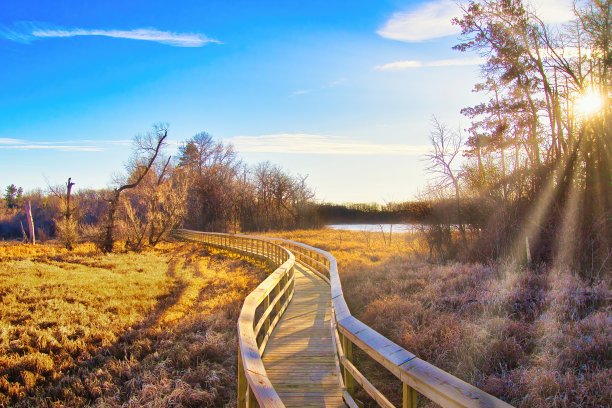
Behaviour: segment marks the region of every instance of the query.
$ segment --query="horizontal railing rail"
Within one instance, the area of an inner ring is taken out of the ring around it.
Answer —
[[[417,393],[444,407],[510,407],[512,406],[442,370],[422,360],[357,319],[351,313],[344,298],[335,258],[328,252],[302,243],[281,239],[272,240],[290,250],[298,261],[308,266],[320,275],[331,287],[332,313],[332,329],[336,353],[341,366],[341,384],[344,390],[344,399],[348,406],[358,407],[355,397],[355,383],[359,384],[366,393],[382,407],[395,407],[384,394],[376,388],[354,364],[353,348],[356,347],[380,364],[402,382],[402,404],[404,408],[417,406]]]
[[[262,356],[271,334],[292,299],[294,291],[294,275],[295,257],[291,252],[279,245],[265,239],[246,236],[183,230],[175,230],[174,237],[202,243],[208,246],[240,253],[249,256],[263,259],[271,263],[276,269],[253,291],[245,299],[238,321],[238,338],[239,342],[238,365],[238,407],[281,407],[285,406],[272,385],[266,373],[262,360]]]

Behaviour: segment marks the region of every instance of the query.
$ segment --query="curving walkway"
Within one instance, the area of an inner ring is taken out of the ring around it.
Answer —
[[[302,264],[295,263],[295,290],[294,297],[273,333],[269,341],[263,356],[263,361],[269,378],[284,404],[288,407],[344,407],[331,330],[331,303],[329,285]]]
[[[238,408],[265,407],[275,408],[294,407],[344,407],[344,403],[353,408],[361,405],[355,399],[357,383],[380,407],[391,408],[395,406],[354,364],[353,347],[379,363],[379,367],[401,380],[402,408],[416,408],[419,395],[443,407],[488,408],[511,408],[508,404],[424,361],[352,316],[344,298],[335,258],[326,251],[293,241],[227,234],[177,230],[174,236],[245,255],[264,258],[276,268],[244,301],[238,321]]]

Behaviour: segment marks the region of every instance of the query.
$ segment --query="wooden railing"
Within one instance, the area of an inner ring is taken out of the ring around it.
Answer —
[[[251,237],[216,233],[209,233],[185,230],[176,230],[173,235],[179,238],[199,242],[209,246],[240,253],[247,256],[260,258],[272,264],[276,269],[252,292],[245,299],[238,321],[238,338],[239,342],[238,365],[238,407],[285,407],[268,378],[261,358],[271,334],[290,302],[294,292],[294,274],[295,258],[293,254],[283,247],[268,240]]]
[[[326,251],[293,241],[241,235],[214,234],[180,230],[176,236],[197,240],[220,248],[230,249],[269,259],[266,251],[270,251],[275,263],[285,262],[246,299],[240,317],[239,326],[239,407],[252,406],[256,398],[260,407],[280,407],[284,406],[267,378],[261,357],[269,336],[293,294],[293,269],[296,260],[306,265],[331,286],[332,319],[331,330],[341,375],[341,385],[345,402],[351,408],[361,406],[355,398],[356,383],[360,385],[367,394],[382,407],[394,407],[387,397],[356,367],[352,353],[355,347],[380,364],[402,382],[402,408],[416,408],[418,393],[443,407],[510,407],[512,406],[422,360],[352,316],[344,298],[335,258]],[[267,310],[280,303],[282,309],[277,312],[272,320],[269,313],[259,314],[252,312],[263,304]],[[282,302],[276,299],[281,291],[271,294],[279,287],[288,296]],[[265,326],[265,340],[259,341],[258,332]],[[288,276],[285,284],[280,284],[280,276]],[[274,244],[267,250],[265,244]],[[240,379],[246,377],[246,385]],[[275,301],[270,301],[270,296],[274,296]]]
[[[352,316],[344,298],[335,258],[326,251],[300,243],[281,239],[273,240],[292,252],[298,261],[303,263],[318,273],[331,287],[332,309],[332,329],[336,352],[341,366],[342,384],[345,402],[351,407],[359,407],[355,399],[355,383],[359,384],[368,395],[382,407],[394,407],[387,397],[373,385],[355,365],[353,358],[353,348],[356,347],[380,364],[402,382],[402,407],[416,407],[418,393],[444,407],[512,407],[510,405],[418,358],[413,354],[393,342]]]

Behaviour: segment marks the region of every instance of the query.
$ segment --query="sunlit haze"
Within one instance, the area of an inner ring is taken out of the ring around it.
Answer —
[[[592,115],[602,109],[603,105],[603,100],[602,96],[598,93],[591,90],[579,95],[576,101],[576,109],[579,114],[586,116]]]

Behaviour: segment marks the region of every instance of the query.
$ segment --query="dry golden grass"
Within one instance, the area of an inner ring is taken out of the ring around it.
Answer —
[[[425,262],[424,248],[416,234],[395,234],[391,242],[379,232],[370,233],[330,230],[309,231],[273,232],[269,234],[309,244],[329,251],[336,257],[347,303],[354,315],[419,357],[519,407],[603,407],[612,405],[612,328],[610,280],[591,287],[567,271],[527,271],[517,266],[468,264],[433,265]],[[375,383],[379,384],[396,403],[400,403],[399,384],[363,356],[361,365]]]
[[[141,254],[98,254],[92,245],[80,245],[72,253],[55,246],[0,245],[0,405],[35,406],[69,405],[126,406],[219,406],[235,404],[236,350],[235,324],[242,300],[266,274],[263,264],[245,262],[211,254],[196,244],[172,243]],[[505,265],[458,264],[432,265],[424,261],[423,246],[416,235],[394,234],[390,244],[388,234],[325,230],[269,233],[298,241],[330,251],[337,259],[347,301],[357,317],[423,359],[519,407],[552,407],[608,406],[612,405],[612,346],[611,294],[609,280],[590,287],[568,272],[545,269],[535,272]],[[399,402],[399,386],[362,355],[359,365],[395,402]]]
[[[0,251],[0,406],[79,406],[91,404],[101,406],[218,406],[235,404],[236,350],[236,322],[242,300],[266,276],[265,265],[256,261],[247,262],[211,254],[201,246],[189,243],[169,243],[143,253],[99,254],[91,244],[81,244],[72,253],[56,245],[26,245],[1,243]]]

